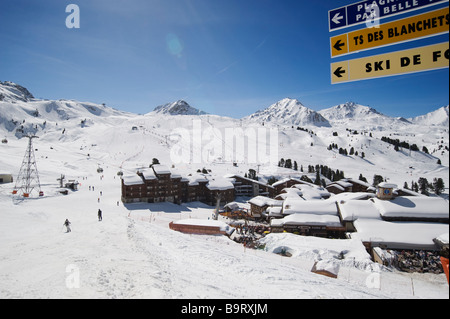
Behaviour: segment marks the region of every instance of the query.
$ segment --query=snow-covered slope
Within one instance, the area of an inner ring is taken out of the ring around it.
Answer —
[[[182,100],[178,100],[178,101],[159,106],[154,109],[153,113],[157,114],[174,115],[203,115],[208,114],[195,108],[190,106],[186,101]]]
[[[409,119],[412,123],[420,125],[431,126],[444,126],[448,127],[449,125],[449,106],[445,106],[445,107],[440,108],[437,110],[424,115]]]
[[[243,119],[244,120],[261,123],[269,122],[270,123],[301,126],[306,126],[329,127],[330,123],[321,115],[315,111],[306,107],[297,100],[295,99],[286,98],[274,104],[263,110],[257,112]]]
[[[194,115],[176,116],[154,113],[139,115],[118,111],[103,105],[73,101],[48,101],[29,98],[25,102],[15,86],[0,84],[1,89],[8,94],[10,100],[0,102],[0,135],[9,141],[0,145],[0,170],[17,176],[28,143],[17,130],[29,131],[41,137],[33,141],[44,197],[25,201],[12,197],[13,183],[0,185],[0,298],[312,298],[411,298],[411,278],[406,275],[381,271],[382,289],[370,289],[366,283],[372,272],[344,264],[337,280],[318,276],[310,272],[314,260],[306,258],[325,245],[328,253],[319,256],[330,256],[339,250],[337,242],[331,244],[307,241],[315,247],[312,251],[300,242],[292,242],[290,236],[270,237],[269,251],[279,251],[278,247],[290,245],[297,253],[294,258],[285,258],[269,252],[249,250],[225,238],[206,236],[189,236],[172,231],[167,227],[171,221],[190,218],[209,219],[213,209],[198,202],[179,206],[166,203],[148,205],[142,204],[123,206],[120,202],[120,179],[116,173],[134,174],[138,169],[149,166],[153,157],[184,177],[204,168],[211,170],[211,176],[223,177],[228,174],[244,175],[251,169],[259,169],[260,182],[270,178],[299,177],[307,172],[308,165],[323,165],[345,171],[345,176],[357,179],[361,173],[371,182],[374,174],[379,174],[400,186],[425,176],[430,181],[440,176],[449,187],[448,155],[449,138],[448,127],[426,126],[412,124],[376,131],[353,134],[340,127],[314,127],[314,132],[299,130],[290,124],[278,124],[278,157],[298,162],[299,171],[265,164],[258,167],[248,161],[249,151],[237,165],[217,153],[212,138],[226,151],[234,146],[227,143],[224,132],[228,129],[264,129],[257,121],[251,123],[213,115]],[[443,276],[431,277],[414,277],[415,298],[448,298],[448,286]],[[193,160],[181,164],[172,162],[173,142],[170,138],[182,128],[186,134],[184,143],[177,143]],[[389,136],[427,147],[431,154],[406,150],[395,151],[393,146],[381,141],[381,136]],[[62,175],[80,182],[80,190],[65,196],[60,194],[57,179]],[[193,143],[194,129],[201,128],[201,162],[195,162]],[[332,142],[346,148],[353,147],[360,154],[345,156],[327,148]],[[67,281],[77,270],[80,277],[80,288],[67,288]],[[73,232],[65,235],[62,224],[67,217],[72,222]],[[104,221],[97,222],[97,211],[101,207]],[[258,141],[258,147],[266,147],[270,141]],[[96,172],[99,166],[104,169],[103,176]],[[95,191],[89,190],[89,186],[95,186]]]

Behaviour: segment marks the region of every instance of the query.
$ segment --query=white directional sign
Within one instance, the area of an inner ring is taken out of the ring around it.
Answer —
[[[364,23],[369,24],[374,21],[384,18],[436,5],[447,2],[450,0],[367,0],[339,8],[329,11],[329,32]]]

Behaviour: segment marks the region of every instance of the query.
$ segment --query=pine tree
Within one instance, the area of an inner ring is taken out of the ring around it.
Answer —
[[[445,186],[444,182],[442,178],[434,178],[433,185],[435,194],[438,195],[442,194],[442,192],[445,188]]]
[[[248,176],[248,178],[255,180],[258,180],[258,178],[256,174],[256,171],[253,169],[249,169]]]
[[[294,170],[297,171],[298,171],[298,165],[296,161],[294,161]]]
[[[285,164],[285,168],[292,168],[292,163],[291,159],[286,159]]]
[[[380,175],[375,174],[373,180],[373,186],[375,187],[377,186],[384,181],[384,178]]]
[[[421,177],[418,182],[419,186],[419,191],[420,189],[421,194],[428,195],[428,190],[430,187],[428,180],[425,178]]]
[[[362,172],[359,176],[359,180],[367,183],[368,182],[366,178],[362,175]]]
[[[321,183],[321,182],[319,170],[316,170],[316,176],[314,184],[317,185],[319,185],[320,187]]]

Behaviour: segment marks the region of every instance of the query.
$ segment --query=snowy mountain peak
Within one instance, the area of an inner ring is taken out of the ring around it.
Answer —
[[[320,111],[321,114],[330,121],[338,120],[351,119],[359,119],[365,118],[368,116],[384,116],[373,108],[366,106],[360,105],[354,102],[346,102],[348,103],[338,105],[334,107]]]
[[[412,123],[421,125],[434,126],[449,126],[449,107],[448,105],[440,108],[437,110],[421,116],[419,116],[409,119]]]
[[[271,122],[280,124],[295,125],[306,126],[310,125],[322,127],[329,127],[330,125],[328,121],[321,115],[317,112],[304,106],[303,104],[296,99],[285,98],[263,110],[257,112],[245,118],[246,120],[262,122]]]
[[[203,115],[207,114],[207,113],[190,106],[186,101],[182,100],[178,100],[178,101],[171,103],[166,104],[156,107],[153,112],[157,114],[176,115]]]
[[[31,100],[35,97],[24,87],[18,84],[9,81],[5,81],[5,82],[0,81],[0,102],[14,102],[19,101],[26,102]]]

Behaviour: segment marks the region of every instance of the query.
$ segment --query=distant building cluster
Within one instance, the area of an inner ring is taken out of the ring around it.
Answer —
[[[402,250],[438,250],[436,238],[448,232],[449,216],[448,201],[440,197],[428,197],[406,189],[399,189],[397,185],[384,182],[375,187],[359,180],[345,179],[335,182],[323,187],[295,178],[287,178],[269,185],[249,178],[236,175],[214,178],[207,174],[188,175],[184,177],[170,171],[167,167],[158,164],[129,176],[124,176],[122,182],[122,201],[126,203],[139,202],[167,202],[178,203],[200,201],[215,207],[218,199],[224,208],[226,216],[256,220],[264,220],[269,223],[271,232],[289,232],[301,235],[340,239],[351,238],[361,240],[370,253],[375,248]],[[248,199],[244,204],[242,198]]]

